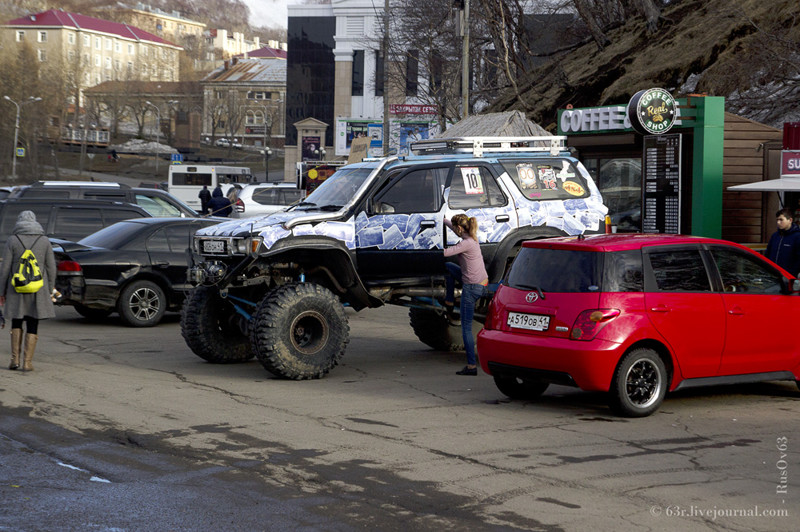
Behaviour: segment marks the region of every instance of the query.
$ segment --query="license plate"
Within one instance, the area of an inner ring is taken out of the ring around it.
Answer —
[[[543,315],[530,314],[510,312],[507,319],[507,324],[509,327],[529,330],[544,331],[548,329],[550,317]]]
[[[202,248],[203,252],[208,253],[225,253],[225,241],[219,240],[203,240],[202,243]]]

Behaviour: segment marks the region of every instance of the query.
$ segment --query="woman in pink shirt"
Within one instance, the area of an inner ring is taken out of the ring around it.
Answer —
[[[464,214],[457,214],[450,220],[444,218],[444,224],[463,240],[454,246],[444,249],[444,257],[455,257],[459,265],[446,261],[446,266],[450,275],[447,278],[445,304],[448,314],[448,319],[454,324],[453,310],[455,281],[462,281],[460,307],[462,335],[467,356],[467,365],[456,374],[477,376],[477,361],[475,351],[475,344],[472,332],[472,324],[476,301],[484,295],[488,281],[488,275],[486,271],[477,237],[478,222],[474,217],[469,217]]]

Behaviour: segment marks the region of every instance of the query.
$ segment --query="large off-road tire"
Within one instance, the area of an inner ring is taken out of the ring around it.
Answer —
[[[190,349],[198,356],[211,363],[234,363],[247,361],[255,356],[248,337],[237,324],[236,320],[241,319],[231,304],[219,296],[218,291],[214,288],[200,286],[191,291],[186,298],[181,314],[181,333]]]
[[[117,310],[123,322],[127,325],[134,327],[150,327],[156,325],[161,319],[166,311],[167,303],[164,291],[155,282],[144,280],[137,280],[127,285],[121,292],[117,305]]]
[[[410,323],[414,332],[420,341],[438,351],[464,351],[464,344],[460,325],[450,325],[444,313],[439,313],[433,310],[414,308],[410,308],[409,313]],[[481,324],[477,322],[472,322],[473,337],[476,337],[481,328]]]
[[[82,316],[88,320],[93,321],[97,321],[102,320],[108,317],[113,311],[112,309],[100,309],[88,307],[81,305],[77,304],[73,306],[77,312]]]
[[[511,399],[524,400],[532,400],[538,398],[545,392],[550,383],[540,381],[513,377],[494,376],[494,381],[499,391]]]
[[[645,417],[655,412],[660,406],[665,396],[668,384],[668,376],[664,363],[654,350],[645,348],[638,348],[625,355],[619,364],[614,374],[611,385],[609,402],[612,410],[621,415],[628,417]]]
[[[313,283],[293,283],[278,287],[265,295],[255,311],[251,324],[251,340],[258,359],[267,370],[278,377],[297,380],[321,378],[337,365],[343,356],[349,340],[349,325],[341,302],[330,290]]]

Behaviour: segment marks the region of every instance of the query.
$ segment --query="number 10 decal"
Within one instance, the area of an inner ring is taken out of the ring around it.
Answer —
[[[484,190],[479,168],[477,167],[460,167],[464,184],[466,194],[484,194]]]

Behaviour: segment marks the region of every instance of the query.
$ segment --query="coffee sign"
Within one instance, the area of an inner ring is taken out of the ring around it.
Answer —
[[[632,127],[638,132],[644,135],[655,134],[663,134],[669,131],[674,124],[677,116],[676,109],[676,102],[670,93],[663,89],[653,88],[637,92],[631,99],[627,107],[627,111]]]

